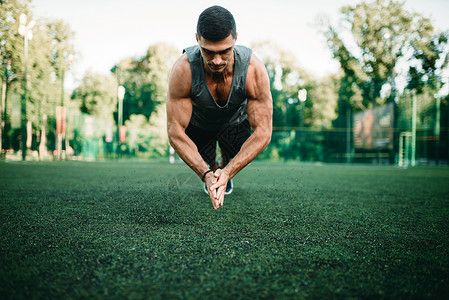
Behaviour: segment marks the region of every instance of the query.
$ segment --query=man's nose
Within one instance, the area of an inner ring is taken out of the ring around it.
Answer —
[[[215,65],[220,65],[222,62],[221,56],[217,54],[218,55],[215,55],[212,61]]]

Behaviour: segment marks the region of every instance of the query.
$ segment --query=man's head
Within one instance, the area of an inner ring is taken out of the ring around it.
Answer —
[[[235,21],[231,13],[223,7],[217,6],[213,6],[203,11],[198,19],[196,40],[197,39],[203,59],[204,65],[208,66],[209,71],[213,73],[222,73],[233,59],[233,51],[235,43],[237,37]]]
[[[232,35],[233,39],[236,39],[236,24],[233,15],[226,9],[218,5],[207,8],[200,15],[198,19],[197,28],[197,33],[198,39],[204,38],[210,41],[219,41],[224,39],[230,35]]]

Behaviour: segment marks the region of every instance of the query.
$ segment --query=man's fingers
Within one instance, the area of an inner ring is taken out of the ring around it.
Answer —
[[[210,191],[213,193],[214,193],[214,198],[218,200],[219,199],[221,194],[224,194],[224,192],[226,188],[226,184],[222,185],[220,185],[212,186],[213,190]]]
[[[223,179],[221,178],[213,184],[210,189],[213,190],[217,189],[224,185],[226,185],[227,182]]]
[[[224,191],[224,187],[220,187],[219,189],[215,189],[210,191],[209,194],[214,209],[217,209],[221,206],[219,205],[223,206]]]
[[[223,206],[224,198],[224,194],[223,192],[219,198],[211,198],[212,204],[214,208],[214,209],[218,209],[221,206]]]
[[[224,192],[226,187],[225,185],[220,187],[219,187],[217,192],[216,197],[215,199],[219,200],[222,196],[223,194],[224,196]]]
[[[224,173],[222,169],[218,169],[218,170],[214,172],[214,177],[211,182],[212,184],[209,188],[209,194],[211,198],[212,203],[215,209],[217,209],[221,206],[223,206],[225,191],[228,179],[226,173]]]
[[[218,209],[219,208],[219,204],[218,199],[217,201],[215,197],[211,197],[213,196],[210,194],[209,194],[212,204],[214,208],[214,209]]]
[[[208,191],[211,198],[212,199],[216,198],[216,189],[212,189],[211,187],[215,184],[216,184],[217,180],[215,178],[211,180],[211,184],[213,184],[209,187],[209,191]]]
[[[220,198],[219,201],[219,205],[222,206],[223,206],[224,198],[224,193],[223,193]]]
[[[215,199],[216,197],[217,192],[216,189],[211,189],[212,198]]]

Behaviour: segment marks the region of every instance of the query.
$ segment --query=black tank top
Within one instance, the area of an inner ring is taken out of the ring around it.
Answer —
[[[193,108],[190,124],[208,131],[216,131],[228,126],[233,126],[239,124],[247,119],[247,115],[246,106],[247,102],[246,87],[246,80],[249,63],[251,58],[252,50],[246,47],[237,45],[234,48],[234,70],[231,88],[227,103],[223,107],[216,103],[208,87],[206,80],[202,56],[198,45],[184,49],[190,63],[192,76],[191,97]]]

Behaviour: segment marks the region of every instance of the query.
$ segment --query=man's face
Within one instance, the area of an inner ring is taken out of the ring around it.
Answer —
[[[202,37],[197,37],[197,39],[203,59],[204,65],[207,66],[208,70],[213,73],[222,73],[226,68],[226,67],[233,57],[233,50],[235,45],[236,39],[234,39],[232,35],[230,35],[223,40],[217,41],[211,41],[206,39]]]

